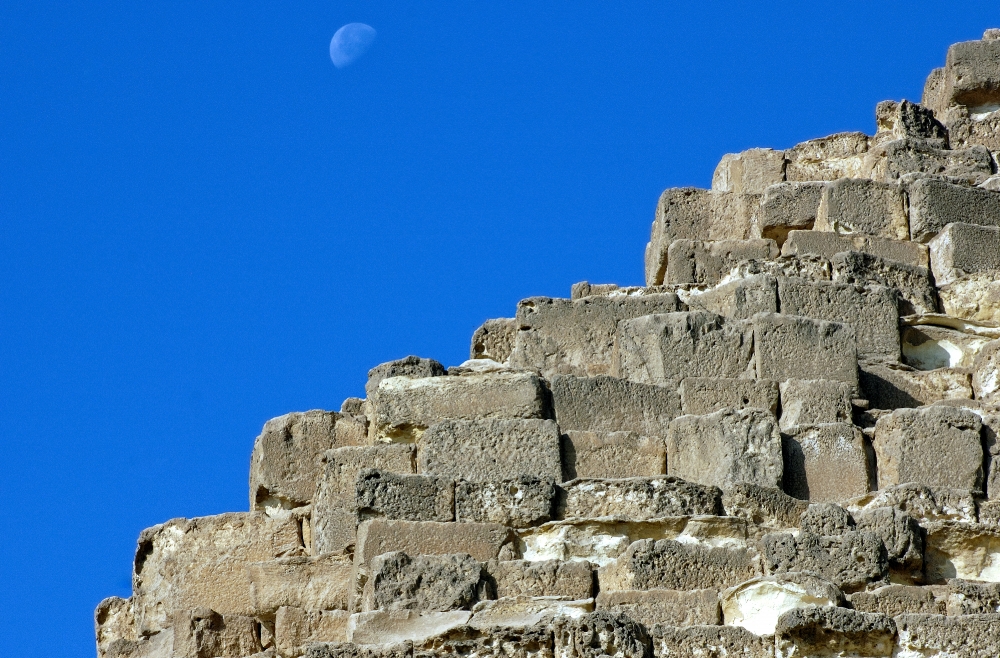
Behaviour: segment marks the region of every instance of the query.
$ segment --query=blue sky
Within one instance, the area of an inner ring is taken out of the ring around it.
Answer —
[[[104,595],[128,595],[132,555],[139,530],[171,518],[247,509],[247,467],[253,440],[266,419],[292,410],[337,409],[344,397],[361,394],[369,367],[413,353],[454,365],[466,359],[471,332],[486,318],[512,315],[517,299],[537,295],[567,296],[574,281],[642,283],[642,256],[657,195],[668,186],[707,185],[721,154],[756,146],[778,147],[844,130],[874,131],[874,104],[882,99],[919,99],[925,74],[942,63],[949,43],[973,39],[1000,23],[997,2],[550,3],[520,2],[0,2],[0,394],[3,504],[0,508],[0,633],[8,653],[27,656],[93,656],[92,609]],[[373,25],[379,37],[364,58],[340,71],[329,61],[328,42],[338,27],[353,20]]]

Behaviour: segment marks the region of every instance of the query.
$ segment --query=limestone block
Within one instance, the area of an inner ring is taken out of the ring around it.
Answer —
[[[948,522],[934,522],[924,524],[926,534],[925,538],[924,567],[927,583],[944,583],[947,579],[956,578],[967,580],[991,582],[1000,582],[1000,529],[979,524]]]
[[[344,552],[354,545],[356,528],[358,522],[356,506],[356,481],[364,469],[376,468],[385,471],[408,474],[414,471],[415,449],[410,445],[392,445],[382,444],[377,446],[339,448],[326,453],[326,464],[322,478],[318,484],[312,519],[313,553],[318,554]]]
[[[317,482],[322,472],[322,455],[328,449],[337,447],[334,427],[341,414],[317,410],[288,414],[268,421],[255,441],[251,459],[250,478],[250,508],[262,510],[266,507],[289,508],[306,505],[312,502]]]
[[[838,607],[825,606],[799,608],[783,613],[778,620],[775,631],[776,656],[787,658],[803,656],[863,656],[867,658],[892,656],[895,647],[896,625],[892,618],[878,613],[865,613]]]
[[[937,297],[929,269],[891,260],[872,254],[851,251],[837,254],[831,258],[832,278],[833,282],[867,286],[875,284],[897,289],[899,296],[900,315],[910,315],[920,313],[935,313],[937,308]]]
[[[753,260],[743,261],[733,268],[723,281],[730,282],[760,276],[794,276],[811,280],[831,280],[832,272],[831,264],[828,259],[810,254],[799,256],[782,256],[774,260]],[[689,293],[688,300],[695,295]]]
[[[837,535],[823,536],[803,531],[797,536],[787,533],[774,533],[765,535],[762,541],[764,560],[769,575],[804,571],[813,572],[832,582],[846,592],[862,589],[870,583],[881,581],[887,575],[888,563],[881,539],[874,534],[860,531],[848,531]]]
[[[665,385],[686,376],[737,377],[746,372],[751,360],[753,345],[751,326],[747,323],[727,321],[720,316],[703,311],[654,314],[621,322],[618,328],[618,357],[617,372],[621,377],[640,383]]]
[[[455,482],[450,479],[424,475],[399,474],[377,469],[365,469],[360,472],[356,481],[356,506],[359,520],[382,517],[392,519],[415,521],[438,521],[445,522],[454,520]]]
[[[974,360],[973,367],[972,385],[975,392],[976,399],[984,401],[988,403],[1000,401],[1000,339],[989,343],[981,349]]]
[[[948,130],[951,145],[955,148],[965,148],[977,145],[984,147],[995,153],[1000,150],[1000,115],[995,110],[991,112],[970,112],[970,108],[962,106],[954,106],[947,109],[941,117]],[[991,108],[975,108],[986,110]]]
[[[693,311],[699,310],[712,312],[729,319],[742,320],[751,318],[755,314],[761,312],[778,312],[777,284],[775,277],[768,274],[754,276],[742,277],[735,280],[717,285],[704,291],[691,291],[686,301],[689,309]]]
[[[921,105],[930,109],[937,114],[942,113],[947,107],[949,103],[948,99],[944,96],[944,76],[945,70],[943,66],[932,70],[926,79],[921,100]]]
[[[780,314],[757,314],[753,320],[754,359],[758,378],[779,381],[791,379],[826,379],[845,382],[856,387],[858,382],[856,337],[853,328],[846,324]]]
[[[983,226],[1000,226],[1000,193],[978,188],[971,188],[932,178],[918,178],[908,184],[909,209],[911,238],[915,241],[927,243],[949,224],[959,222]]]
[[[936,657],[957,656],[964,658],[991,658],[1000,654],[1000,615],[970,615],[958,617],[924,614],[904,614],[897,617],[899,656],[932,656]]]
[[[850,324],[855,329],[858,357],[898,360],[900,352],[897,294],[893,289],[877,285],[862,286],[821,281],[812,281],[791,277],[778,277],[779,306],[783,314]]]
[[[918,409],[900,409],[879,419],[876,424],[873,444],[877,456],[879,488],[916,481],[927,486],[981,491],[983,486],[983,452],[980,437],[982,423],[979,417],[970,411],[944,406],[932,406]]]
[[[865,154],[869,147],[869,137],[862,132],[846,132],[804,142],[786,151],[786,180],[791,181],[832,181],[843,178],[855,178],[860,176]]]
[[[614,656],[618,658],[648,658],[651,654],[650,639],[644,627],[624,614],[610,611],[598,611],[576,619],[564,618],[559,619],[553,624],[554,644],[553,655],[557,658],[600,658],[606,656]]]
[[[862,253],[920,268],[929,268],[929,253],[926,245],[909,241],[888,239],[860,234],[841,235],[836,233],[812,230],[792,230],[782,246],[782,256],[797,256],[811,254],[830,259],[839,253],[853,251]]]
[[[846,509],[833,503],[815,503],[810,505],[800,519],[800,528],[804,531],[819,535],[838,535],[855,529],[855,521]]]
[[[763,191],[760,207],[753,217],[752,236],[773,239],[780,248],[785,243],[790,231],[797,230],[810,230],[814,226],[825,183],[807,182],[789,182],[772,185]]]
[[[753,259],[768,260],[777,258],[781,253],[774,239],[725,240],[713,241],[678,239],[670,243],[664,283],[671,284],[693,284],[701,286],[718,284],[740,262]]]
[[[983,272],[959,279],[947,285],[941,286],[938,290],[942,311],[949,316],[975,321],[1000,324],[1000,272]]]
[[[411,610],[379,610],[352,614],[348,623],[348,641],[357,645],[376,645],[397,644],[408,641],[421,642],[468,624],[473,613],[464,610],[440,612],[427,612],[423,613]],[[313,658],[312,654],[307,654],[307,658]],[[405,653],[399,658],[405,658]]]
[[[900,186],[871,180],[845,178],[824,185],[815,223],[815,230],[846,234],[858,233],[905,241],[909,236],[905,200]]]
[[[316,557],[294,557],[251,563],[247,566],[251,589],[252,608],[260,615],[273,615],[283,606],[295,607],[306,612],[329,610],[346,610],[352,581],[352,562],[348,556],[329,554]]]
[[[372,428],[375,437],[393,442],[406,443],[416,442],[428,427],[444,419],[491,419],[502,418],[525,419],[543,418],[545,414],[544,387],[539,377],[532,373],[510,372],[494,373],[456,377],[432,377],[417,379],[398,377],[382,380],[378,388],[369,398],[373,409]]]
[[[673,516],[716,515],[721,514],[721,491],[715,487],[694,484],[675,477],[666,476],[622,479],[577,479],[562,485],[563,495],[557,514],[561,519],[576,518],[615,517],[638,521]]]
[[[370,645],[360,645],[347,642],[328,642],[308,644],[305,648],[305,658],[412,658],[412,646],[410,642],[404,642],[393,645],[374,644]],[[405,617],[405,613],[398,615]]]
[[[522,528],[546,522],[551,519],[556,497],[556,488],[553,479],[528,476],[521,476],[513,479],[482,482],[458,481],[455,491],[455,515],[459,522],[497,523],[515,528]]]
[[[808,502],[791,497],[780,489],[772,487],[764,487],[745,483],[733,486],[724,492],[722,502],[727,515],[743,519],[752,524],[777,529],[799,528],[801,516],[809,507]]]
[[[392,552],[375,557],[371,561],[361,600],[361,612],[379,610],[415,610],[423,612],[442,612],[454,610],[471,610],[472,606],[480,600],[492,598],[492,591],[484,576],[482,565],[468,554],[426,555],[411,556],[403,552]]]
[[[498,627],[512,627],[521,628],[535,626],[543,627],[555,617],[580,618],[594,611],[593,599],[569,601],[556,597],[533,597],[519,596],[486,601],[481,601],[474,606],[469,626],[484,631],[491,632]]]
[[[470,554],[476,561],[483,562],[500,557],[503,548],[509,544],[511,538],[509,529],[498,524],[486,523],[460,523],[414,522],[376,519],[363,522],[358,529],[357,546],[354,555],[355,568],[366,567],[375,556],[398,551],[413,555],[446,555],[458,553]]]
[[[223,615],[255,615],[247,566],[251,563],[304,554],[298,521],[292,518],[280,519],[271,518],[261,512],[249,512],[188,519],[176,519],[143,531],[139,538],[133,575],[134,609],[138,634],[148,635],[169,627],[167,615],[170,610],[209,608]]]
[[[707,546],[666,539],[662,540],[643,539],[630,545],[626,551],[612,563],[601,568],[598,573],[601,591],[614,591],[657,588],[680,590],[714,589],[720,590],[732,587],[762,574],[759,556],[751,548],[739,547]]]
[[[368,425],[368,421],[361,408],[365,402],[357,398],[348,398],[342,406],[342,411],[334,426],[334,440],[333,447],[341,447],[370,445]],[[350,401],[356,401],[356,405]]]
[[[868,511],[885,507],[890,507],[906,513],[922,525],[934,521],[952,521],[970,523],[976,523],[976,501],[971,492],[967,490],[940,488],[932,489],[924,484],[908,483],[901,485],[888,487],[845,502],[845,507],[858,519]]]
[[[687,591],[660,589],[651,590],[638,590],[602,592],[598,595],[596,602],[597,609],[621,612],[650,629],[657,623],[673,626],[686,626],[719,624],[721,620],[717,590],[708,589]]]
[[[936,119],[932,110],[905,100],[899,102],[890,100],[878,103],[876,107],[876,121],[877,131],[874,141],[881,143],[898,139],[911,138],[927,140],[941,148],[948,148],[949,134],[944,125]]]
[[[681,414],[681,401],[677,391],[676,383],[666,386],[655,386],[607,376],[585,378],[557,375],[550,382],[551,397],[556,420],[562,430],[577,430],[593,432],[610,432],[629,431],[645,436],[665,436],[669,422]]]
[[[275,618],[274,644],[280,656],[296,658],[304,654],[306,645],[313,643],[347,642],[347,627],[350,615],[346,610],[308,612],[299,608],[283,607],[278,609]]]
[[[195,610],[178,610],[172,615],[173,633],[173,651],[171,655],[180,658],[197,658],[201,656],[211,656],[215,658],[243,658],[262,651],[261,640],[256,621],[253,617],[234,615],[222,615],[206,608],[200,608]]]
[[[632,432],[591,432],[569,431],[562,438],[562,456],[565,481],[576,478],[624,478],[662,475],[666,473],[666,451],[665,438],[641,436]]]
[[[720,600],[725,625],[742,627],[758,636],[773,635],[780,616],[789,610],[815,606],[837,606],[843,603],[844,595],[835,585],[819,577],[805,573],[789,573],[780,575],[754,578],[722,592]]]
[[[120,646],[138,641],[133,611],[132,600],[113,596],[103,599],[95,609],[95,632],[99,658],[104,658],[113,645]]]
[[[760,637],[740,627],[707,625],[701,626],[680,627],[657,624],[650,629],[654,657],[660,658],[673,658],[729,656],[738,656],[742,658],[774,658],[774,637]]]
[[[513,318],[488,319],[475,331],[471,340],[470,353],[470,359],[490,359],[500,363],[505,363],[513,350],[517,329],[517,321]]]
[[[651,314],[679,311],[683,306],[673,292],[633,296],[605,297],[589,297],[575,301],[540,297],[530,298],[519,303],[516,316],[519,328],[510,360],[512,366],[537,370],[549,379],[557,374],[570,374],[582,377],[613,373],[613,356],[619,322]]]
[[[866,592],[858,592],[852,595],[851,602],[854,609],[860,612],[885,614],[890,617],[896,617],[903,614],[946,614],[947,592],[944,586],[919,586],[894,584],[885,586]]]
[[[445,420],[430,427],[422,437],[418,450],[418,469],[421,473],[474,481],[504,480],[526,475],[561,480],[562,472],[560,457],[560,432],[555,422],[550,420],[487,419],[483,420]]]
[[[858,513],[855,520],[857,529],[875,534],[882,540],[890,566],[895,572],[903,574],[915,582],[922,580],[923,555],[924,547],[923,534],[917,522],[906,512],[889,507],[880,507]]]
[[[706,415],[725,409],[735,409],[756,408],[776,414],[778,409],[779,389],[777,382],[765,380],[756,380],[708,377],[689,377],[681,380],[680,395],[683,413],[687,415]]]
[[[784,430],[799,425],[812,425],[826,423],[850,423],[852,419],[852,399],[854,393],[849,384],[822,379],[810,380],[791,379],[780,384],[781,407],[780,428]]]
[[[616,284],[592,284],[586,281],[582,281],[571,286],[571,300],[576,300],[591,296],[608,296],[632,294],[633,292],[640,293],[645,288],[637,287],[621,287]]]
[[[394,377],[405,377],[419,379],[430,377],[442,376],[446,374],[444,366],[435,360],[417,357],[412,355],[401,359],[388,362],[379,365],[369,371],[366,386],[366,393],[369,400],[377,390],[382,380]]]
[[[471,656],[515,656],[519,658],[552,658],[554,649],[553,632],[544,624],[529,626],[518,624],[510,626],[495,626],[488,628],[473,626],[475,615],[468,626],[418,642],[413,651],[414,658],[465,658]],[[565,609],[570,609],[571,602],[566,602]]]
[[[738,483],[749,483],[764,486],[781,486],[783,466],[781,440],[776,420],[769,412],[755,409],[723,410],[703,416],[682,416],[671,423],[667,439],[667,473],[693,482],[725,488]]]
[[[862,175],[875,181],[890,183],[898,181],[907,174],[923,174],[947,177],[974,185],[983,182],[993,174],[993,160],[989,150],[981,146],[950,150],[938,148],[927,140],[904,138],[883,143],[872,147],[866,155]]]
[[[1000,612],[1000,583],[985,583],[969,581],[958,579],[950,579],[947,585],[936,587],[946,591],[946,611],[938,614],[959,615],[982,614],[995,614]]]
[[[873,409],[893,409],[918,407],[944,400],[971,399],[974,395],[968,370],[945,368],[928,371],[916,370],[909,366],[871,362],[859,364],[861,393],[863,397],[868,400]]]
[[[793,426],[784,430],[783,439],[784,461],[784,490],[797,498],[818,502],[833,502],[862,495],[871,489],[869,463],[862,431],[848,422]]]
[[[1000,103],[1000,44],[995,40],[984,40],[962,42],[951,45],[948,50],[944,76],[944,88],[947,101],[951,103],[975,107]]]
[[[978,353],[990,343],[990,338],[943,327],[926,324],[906,327],[902,330],[901,343],[904,363],[920,370],[933,370],[945,368],[973,368]]]
[[[174,631],[172,627],[148,636],[140,636],[135,640],[120,639],[113,642],[104,653],[98,652],[99,658],[174,658],[173,646],[174,642]]]
[[[783,152],[764,148],[754,148],[740,153],[728,154],[723,156],[713,175],[712,189],[716,191],[755,194],[761,194],[771,185],[784,181],[785,158]]]
[[[534,561],[516,560],[492,560],[486,563],[485,568],[494,584],[496,594],[499,598],[524,596],[531,597],[558,597],[570,600],[580,600],[593,598],[594,592],[594,576],[592,564],[584,560],[565,561],[557,560]]]
[[[929,243],[931,266],[937,285],[946,285],[972,274],[1000,270],[1000,226],[982,226],[957,222],[945,226]]]

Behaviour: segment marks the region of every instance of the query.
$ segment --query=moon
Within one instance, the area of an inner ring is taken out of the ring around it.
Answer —
[[[375,40],[377,33],[375,29],[365,23],[349,23],[339,28],[334,35],[330,43],[330,57],[334,65],[338,68],[345,68],[365,54]]]

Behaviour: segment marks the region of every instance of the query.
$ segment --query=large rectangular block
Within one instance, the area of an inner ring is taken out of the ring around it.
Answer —
[[[778,409],[779,393],[778,383],[772,381],[760,380],[707,377],[688,377],[681,381],[680,391],[683,413],[687,415],[703,415],[726,409],[758,408],[776,414]]]
[[[562,597],[573,600],[589,599],[593,597],[595,579],[592,565],[585,561],[569,561],[553,560],[539,561],[509,560],[494,560],[486,563],[485,567],[495,584],[497,598],[524,596],[533,597]]]
[[[850,385],[846,383],[819,379],[821,380],[789,380],[780,384],[781,406],[780,426],[783,430],[798,425],[810,425],[824,423],[852,423],[852,401],[855,392]]]
[[[422,438],[418,451],[418,469],[421,473],[474,481],[505,480],[524,475],[548,478],[561,482],[562,472],[560,453],[560,432],[555,422],[550,420],[489,420],[447,420],[430,427]]]
[[[946,614],[947,590],[941,586],[915,586],[894,584],[881,587],[868,592],[857,592],[851,598],[852,607],[860,612],[879,613],[894,617],[904,614]]]
[[[672,292],[634,296],[594,297],[572,300],[536,297],[519,302],[517,313],[518,330],[510,362],[515,367],[537,369],[547,378],[558,374],[569,374],[582,377],[611,374],[617,327],[620,321],[652,314],[677,311],[683,306]]]
[[[774,638],[769,636],[758,636],[743,628],[735,626],[703,625],[683,627],[656,624],[649,630],[655,658],[668,658],[694,656],[738,656],[742,658],[774,658]]]
[[[864,494],[871,490],[870,469],[862,431],[849,422],[797,426],[786,429],[783,436],[784,452],[784,490],[797,498],[814,502],[836,502]]]
[[[783,152],[765,148],[756,148],[738,153],[724,154],[713,175],[712,186],[713,191],[762,194],[768,186],[785,181],[785,157]]]
[[[965,223],[954,223],[948,225],[929,242],[931,266],[937,286],[950,284],[969,275],[990,272],[995,277],[1000,277],[1000,227],[979,226]]]
[[[486,374],[419,378],[395,377],[382,380],[369,400],[373,411],[372,430],[376,437],[403,443],[416,441],[426,428],[443,419],[522,418],[543,418],[545,414],[544,387],[539,377],[532,373],[499,372]]]
[[[960,656],[964,658],[991,658],[1000,654],[1000,614],[981,614],[956,617],[926,614],[902,614],[895,619],[898,631],[897,644],[901,653],[897,655],[930,656]]]
[[[687,302],[690,311],[703,310],[718,314],[729,319],[741,320],[750,318],[755,314],[761,312],[778,312],[777,281],[770,273],[740,278],[727,283],[718,285],[702,292],[690,291]]]
[[[721,490],[713,486],[698,485],[676,477],[659,477],[616,479],[578,479],[562,485],[563,495],[557,513],[559,519],[613,517],[637,521],[674,516],[717,515],[722,513]]]
[[[506,363],[513,349],[517,331],[517,321],[513,318],[487,319],[480,327],[476,329],[471,340],[470,353],[470,359],[490,359],[500,363]]]
[[[805,317],[848,324],[854,328],[859,357],[880,358],[897,361],[900,355],[899,318],[896,291],[883,286],[871,285],[865,287],[822,281],[812,281],[791,277],[778,277],[779,306],[782,314]]]
[[[443,365],[435,360],[410,355],[404,358],[380,364],[368,371],[368,378],[366,384],[366,395],[371,398],[376,392],[382,380],[394,377],[405,377],[413,379],[421,379],[446,375],[446,371]]]
[[[792,230],[782,246],[782,256],[797,256],[812,254],[829,259],[841,252],[855,251],[902,263],[916,267],[929,268],[929,260],[928,247],[923,244],[902,240],[896,240],[861,234],[842,235],[830,232],[811,230]]]
[[[669,474],[697,483],[716,486],[725,489],[740,482],[775,487],[781,487],[783,467],[781,439],[775,417],[768,412],[755,409],[725,410],[702,416],[682,416],[671,423],[667,441],[667,469]]]
[[[945,98],[948,102],[975,107],[1000,103],[1000,41],[985,38],[981,40],[956,43],[949,47],[944,72],[944,82]]]
[[[773,239],[780,248],[785,243],[791,230],[811,230],[815,223],[825,184],[816,182],[788,182],[772,185],[763,192],[760,206],[753,218],[752,236]]]
[[[923,523],[925,531],[924,570],[927,583],[942,584],[954,579],[995,583],[1000,582],[1000,571],[997,566],[1000,562],[1000,529],[976,523],[944,522]]]
[[[900,102],[889,100],[876,104],[876,118],[877,132],[873,142],[879,144],[899,139],[912,138],[923,140],[940,148],[948,148],[948,132],[944,125],[938,120],[932,110],[906,100]]]
[[[713,285],[718,283],[739,263],[751,260],[773,260],[781,254],[774,240],[766,239],[728,240],[712,241],[677,239],[672,242],[668,249],[668,262],[664,283],[673,284]]]
[[[868,584],[883,580],[888,574],[888,564],[883,543],[877,535],[868,532],[846,531],[841,534],[828,536],[802,531],[797,536],[790,533],[775,533],[765,535],[761,542],[768,574],[780,574],[796,572],[811,572],[821,576],[846,592],[864,589]]]
[[[926,244],[949,224],[959,222],[983,226],[1000,227],[1000,193],[979,188],[972,188],[949,183],[935,178],[918,178],[908,184],[909,211],[911,239]]]
[[[345,610],[310,612],[297,608],[285,607],[279,609],[275,616],[274,644],[280,656],[298,657],[304,654],[308,644],[319,643],[346,642],[349,613]]]
[[[943,286],[938,291],[942,311],[949,316],[975,321],[992,323],[1000,325],[1000,281],[996,272],[981,272]]]
[[[713,546],[683,543],[668,539],[656,541],[644,539],[632,543],[625,552],[612,563],[600,569],[598,574],[601,591],[664,589],[685,590],[711,589],[720,590],[735,586],[762,574],[760,561],[755,551],[745,548]]]
[[[801,143],[785,151],[786,161],[786,181],[832,181],[843,178],[856,178],[860,176],[863,166],[863,158],[869,147],[869,136],[860,132],[845,132]]]
[[[969,373],[966,369],[953,369],[949,368],[926,371],[922,371],[896,364],[863,363],[859,365],[862,397],[868,400],[873,409],[892,409],[917,407],[948,399],[973,399],[973,390]]]
[[[498,558],[502,550],[511,540],[510,530],[500,524],[417,522],[377,519],[363,522],[359,527],[354,561],[356,567],[368,565],[373,557],[386,553],[400,551],[412,555],[442,555],[465,553],[482,562]]]
[[[896,624],[890,617],[876,613],[865,613],[841,607],[828,606],[805,606],[784,612],[778,619],[774,632],[775,638],[776,655],[785,658],[801,656],[862,656],[866,658],[887,657],[895,655]]]
[[[422,612],[444,612],[452,610],[470,610],[480,600],[492,598],[492,589],[485,579],[482,565],[469,555],[461,554],[431,555],[409,555],[404,552],[392,552],[376,556],[371,560],[360,603],[361,612],[380,610],[418,610]]]
[[[815,224],[815,230],[846,234],[859,233],[900,240],[909,239],[908,224],[904,194],[900,186],[863,179],[848,179],[844,178],[830,183],[824,187]]]
[[[250,477],[250,508],[262,510],[266,507],[292,507],[305,505],[312,502],[317,482],[323,470],[322,457],[327,449],[338,447],[334,427],[341,417],[339,413],[315,410],[302,413],[291,413],[268,421],[255,441],[251,458]]]
[[[721,616],[719,608],[718,591],[709,589],[686,591],[662,589],[601,592],[598,596],[596,602],[597,609],[623,613],[649,628],[657,624],[665,624],[674,626],[715,625],[721,623]]]
[[[857,351],[854,329],[846,324],[779,314],[759,314],[752,320],[753,328],[754,359],[758,378],[780,381],[791,379],[815,379],[824,378],[857,386]]]
[[[647,436],[665,436],[667,427],[670,421],[681,414],[681,402],[675,382],[670,382],[663,386],[644,384],[608,376],[585,378],[557,375],[549,382],[555,419],[563,431],[617,432],[628,431]]]
[[[832,280],[837,283],[859,285],[863,286],[878,285],[894,288],[898,291],[900,315],[924,314],[937,312],[937,296],[929,268],[915,266],[866,253],[852,251],[838,253],[831,258]]]
[[[550,521],[558,494],[553,479],[527,476],[512,479],[483,482],[473,482],[461,480],[456,484],[455,507],[456,520],[463,522],[497,523],[516,528],[528,527]]]
[[[623,478],[661,475],[666,473],[666,457],[665,436],[642,436],[632,432],[599,432],[569,431],[562,436],[562,456],[564,479],[585,478]]]
[[[651,315],[621,322],[618,329],[618,362],[617,373],[622,377],[641,383],[664,385],[686,376],[738,377],[747,371],[752,353],[751,327],[748,323],[730,322],[715,314],[703,311],[692,311]]]
[[[441,612],[420,612],[409,610],[378,611],[352,614],[348,624],[348,640],[356,645],[381,645],[381,651],[375,655],[381,658],[385,653],[385,645],[403,645],[400,651],[389,654],[394,658],[406,658],[412,655],[412,649],[407,643],[412,642],[420,643],[466,625],[471,618],[472,613],[464,610]],[[370,654],[366,652],[361,654],[367,658]],[[327,658],[321,652],[318,657]],[[306,658],[314,658],[311,654]]]
[[[379,517],[393,519],[416,521],[437,521],[446,522],[454,520],[455,484],[452,479],[424,475],[402,474],[376,469],[366,469],[361,471],[356,481],[355,502],[359,520]]]
[[[316,557],[295,557],[251,563],[248,567],[253,607],[260,615],[274,615],[282,606],[290,606],[308,612],[328,610],[346,610],[351,587],[353,566],[350,557],[329,554]]]
[[[865,158],[864,176],[873,180],[888,183],[898,182],[906,174],[924,174],[946,176],[975,185],[984,181],[992,175],[993,161],[989,150],[979,145],[962,149],[946,149],[938,148],[928,140],[904,138],[887,142],[870,149]]]
[[[213,658],[241,658],[252,655],[258,655],[263,649],[257,620],[252,617],[236,615],[223,615],[205,608],[194,610],[177,610],[172,613],[173,646],[170,656],[181,658],[196,658],[202,656],[213,656]],[[158,658],[167,654],[148,653],[143,655]]]

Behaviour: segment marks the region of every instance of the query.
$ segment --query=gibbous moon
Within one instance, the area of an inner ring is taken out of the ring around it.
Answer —
[[[330,56],[332,61],[337,68],[344,68],[363,56],[375,40],[377,33],[375,29],[365,23],[349,23],[338,29],[330,42]]]

